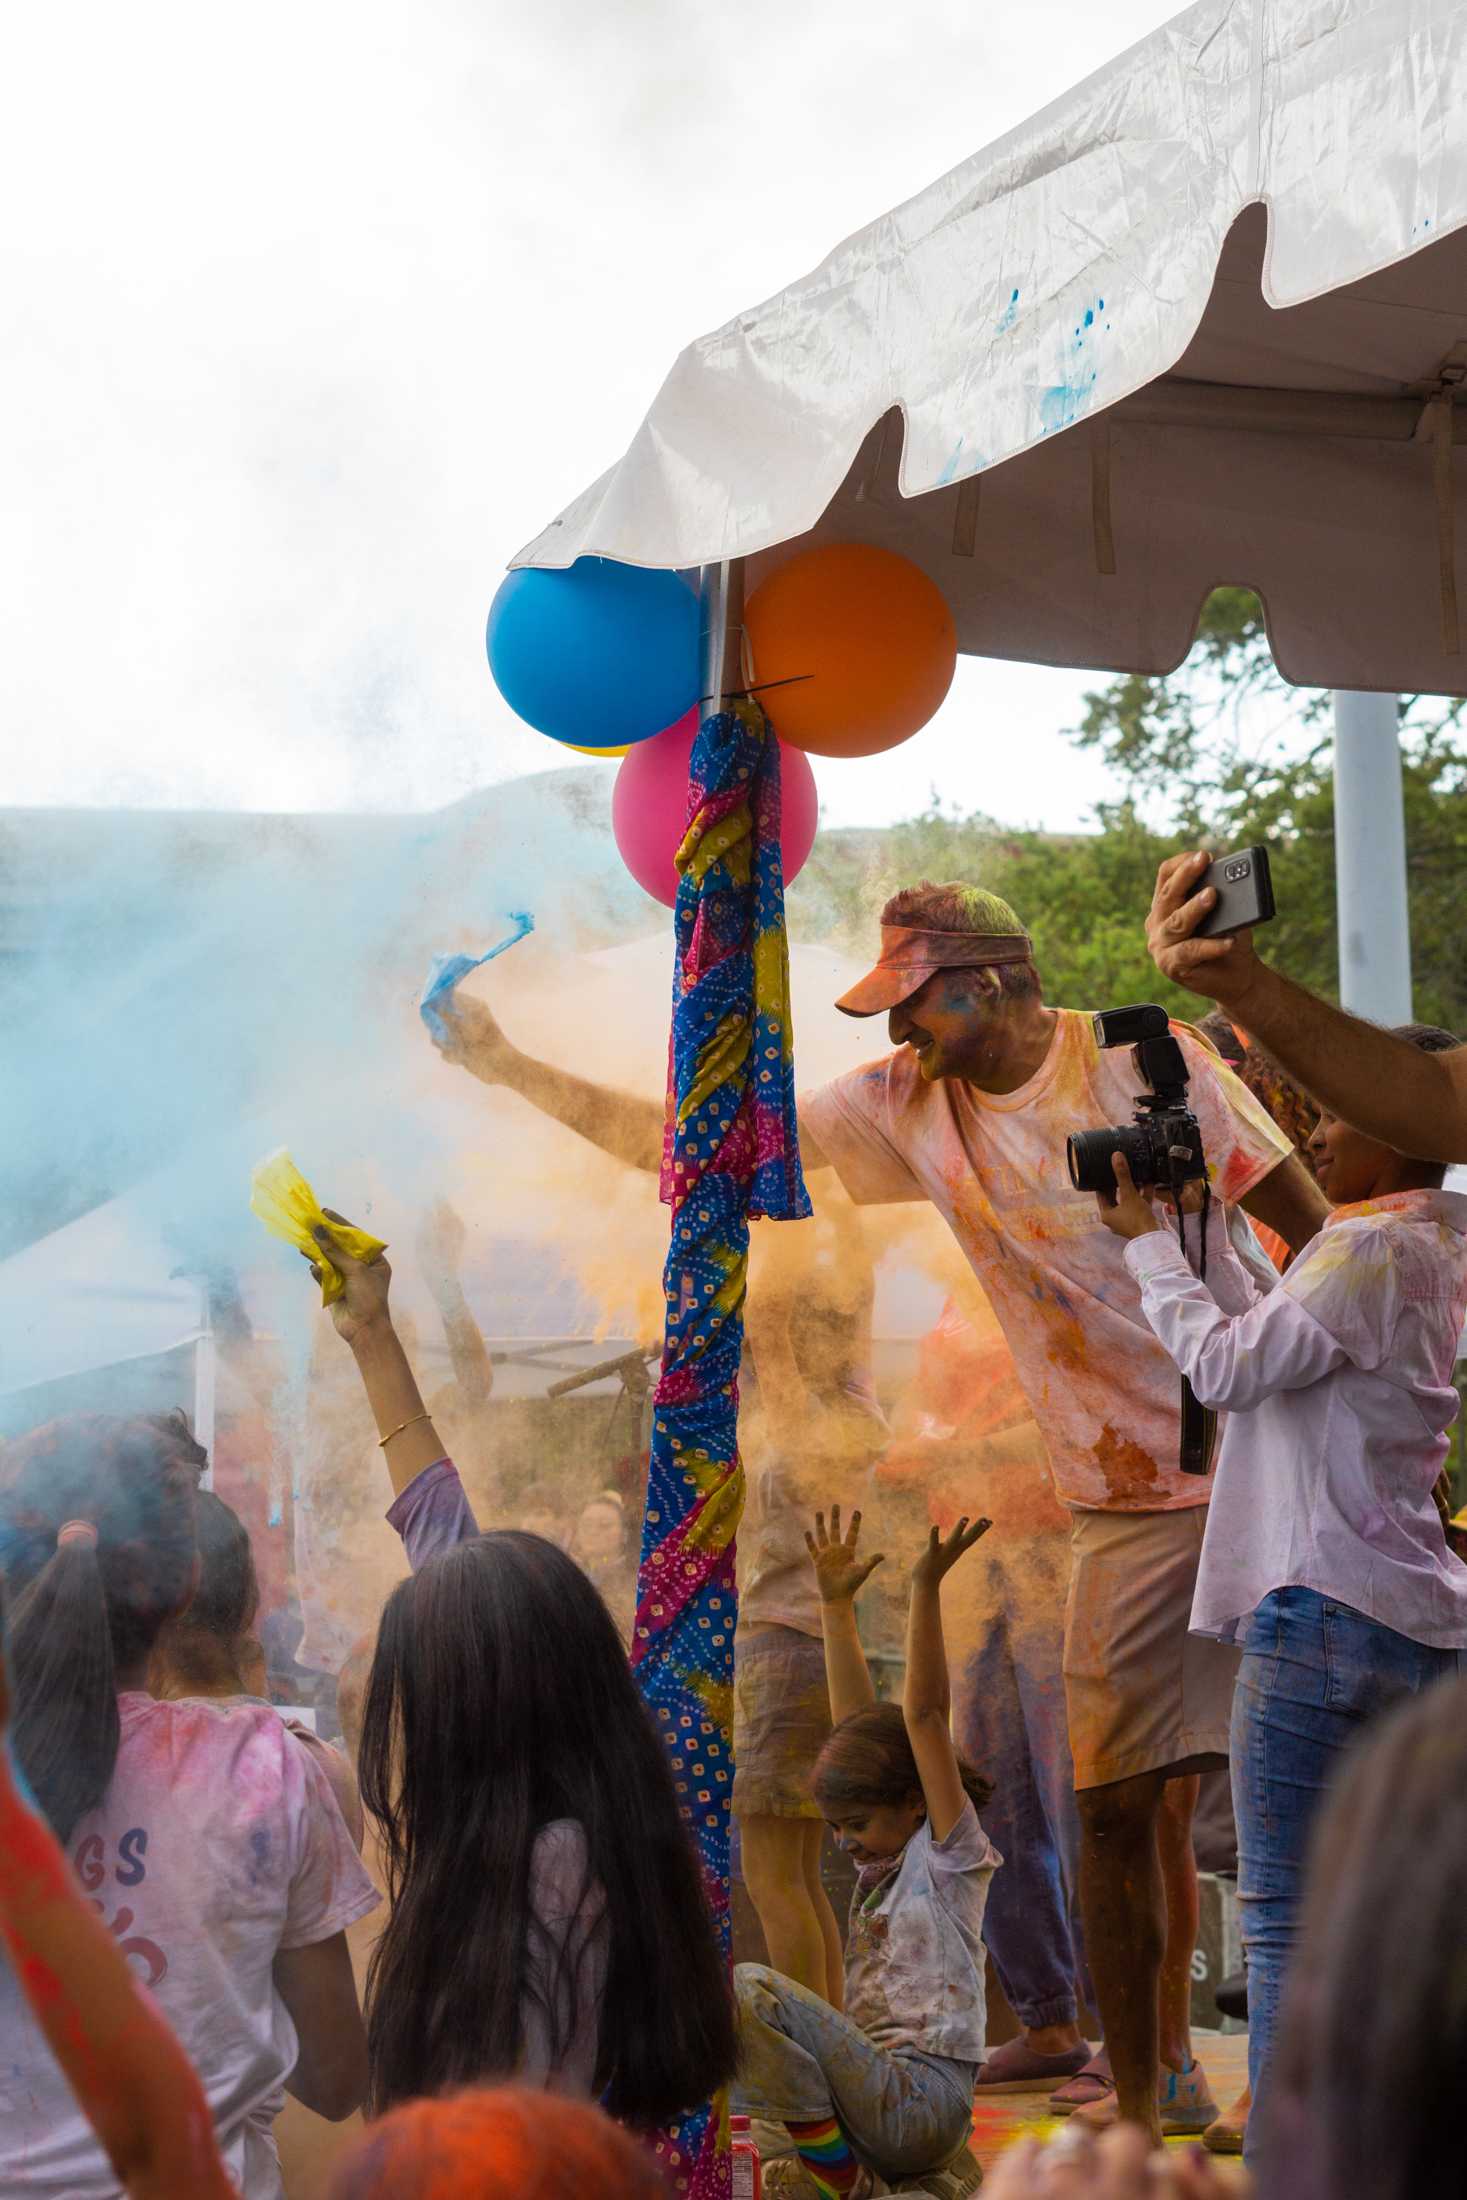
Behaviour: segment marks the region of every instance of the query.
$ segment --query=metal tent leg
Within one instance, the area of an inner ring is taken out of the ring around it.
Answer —
[[[1336,690],[1334,775],[1337,918],[1341,1002],[1349,1010],[1374,1021],[1392,1025],[1410,1019],[1412,994],[1402,782],[1396,695]]]

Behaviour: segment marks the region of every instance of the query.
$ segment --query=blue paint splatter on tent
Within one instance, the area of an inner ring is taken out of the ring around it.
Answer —
[[[1092,398],[1095,376],[1093,371],[1086,381],[1053,385],[1039,392],[1039,407],[1042,429],[1046,435],[1058,432],[1074,424],[1088,408]]]
[[[1072,425],[1087,411],[1092,403],[1098,372],[1092,361],[1092,337],[1102,333],[1095,328],[1096,313],[1105,307],[1102,298],[1094,308],[1086,308],[1066,345],[1066,379],[1037,392],[1042,432],[1046,435],[1059,432]]]
[[[1019,288],[1012,290],[1010,301],[996,322],[997,333],[1004,333],[1014,325],[1020,294]]]
[[[938,486],[947,485],[954,480],[966,439],[961,436],[938,476]]]

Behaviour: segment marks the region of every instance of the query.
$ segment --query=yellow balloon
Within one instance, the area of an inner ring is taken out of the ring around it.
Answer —
[[[562,746],[584,755],[603,758],[618,758],[628,754],[629,745],[610,747],[589,747],[578,744],[561,743]]]

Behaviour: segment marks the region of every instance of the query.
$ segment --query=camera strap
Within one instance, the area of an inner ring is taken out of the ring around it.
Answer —
[[[1216,1438],[1217,1417],[1215,1412],[1204,1407],[1197,1398],[1188,1379],[1183,1375],[1181,1387],[1181,1434],[1179,1464],[1181,1473],[1204,1477],[1209,1470]],[[1199,1259],[1199,1277],[1205,1283],[1207,1260],[1207,1229],[1212,1203],[1211,1183],[1204,1176],[1201,1215],[1201,1245]],[[1185,1220],[1178,1198],[1177,1211],[1178,1239],[1185,1254]]]
[[[1182,1377],[1180,1467],[1183,1473],[1203,1477],[1209,1470],[1216,1435],[1217,1415],[1201,1405],[1187,1379]]]

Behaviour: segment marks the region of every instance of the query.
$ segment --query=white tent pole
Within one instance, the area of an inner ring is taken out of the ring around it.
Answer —
[[[193,1428],[195,1439],[210,1454],[207,1466],[201,1478],[201,1487],[212,1488],[214,1475],[213,1456],[216,1422],[217,1347],[211,1319],[208,1279],[200,1279],[201,1308],[199,1333],[195,1347]]]
[[[1341,1004],[1359,1015],[1384,1024],[1402,1023],[1411,1017],[1411,973],[1402,782],[1397,700],[1394,694],[1336,690],[1334,696],[1335,736],[1334,779],[1337,918]]]
[[[742,558],[702,567],[700,579],[700,716],[720,709],[723,697],[743,685],[742,642],[744,575]]]

